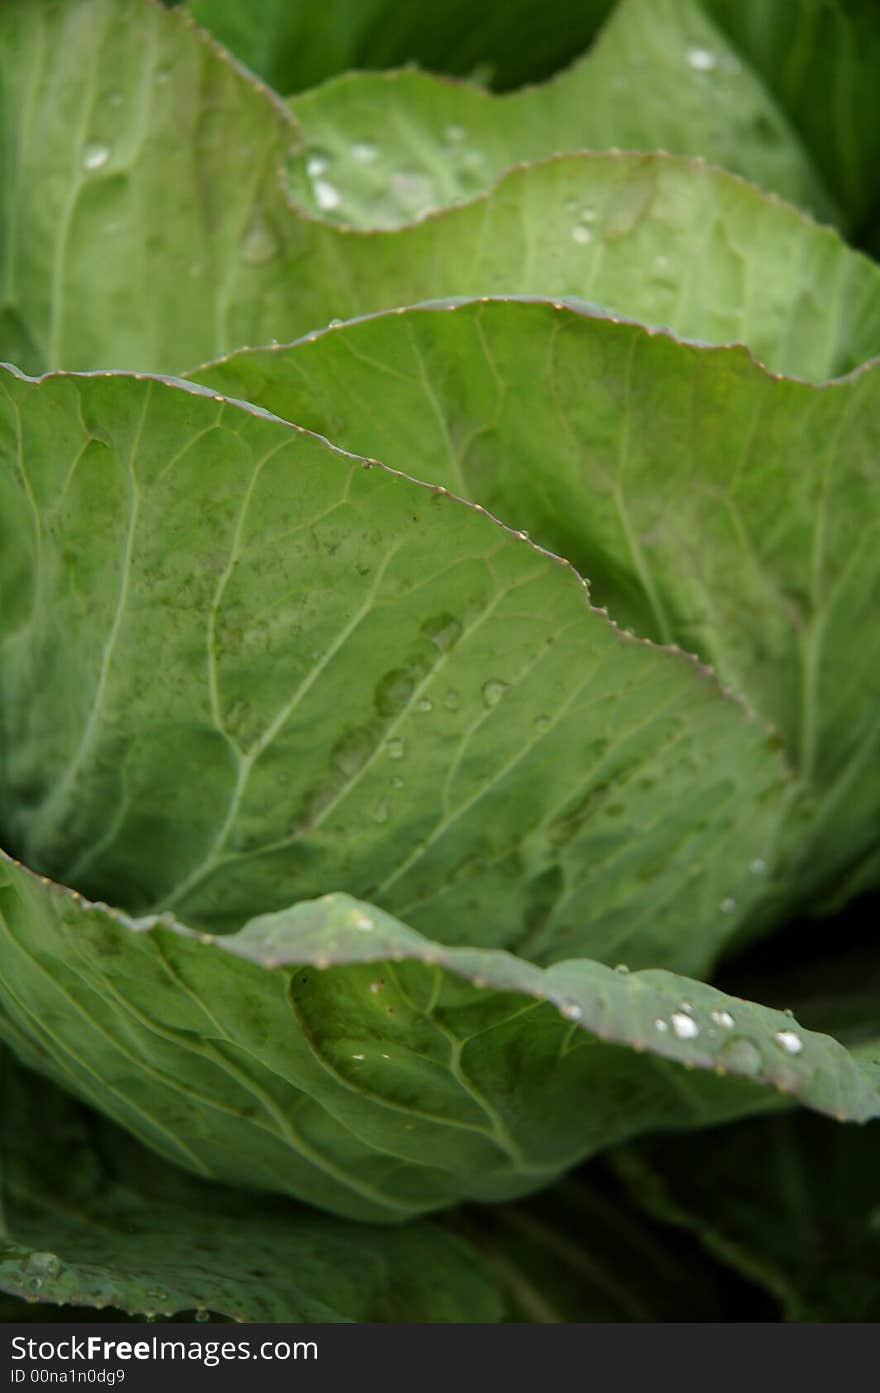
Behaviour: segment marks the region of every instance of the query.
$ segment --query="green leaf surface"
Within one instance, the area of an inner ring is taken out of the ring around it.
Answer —
[[[623,0],[587,57],[551,82],[502,97],[413,71],[384,74],[351,73],[295,100],[292,107],[303,132],[304,148],[290,163],[288,177],[295,200],[312,213],[339,224],[361,228],[397,226],[488,189],[502,173],[518,163],[585,149],[665,150],[703,157],[831,220],[837,213],[802,146],[770,96],[705,15],[697,0]],[[588,242],[597,232],[588,219],[578,225],[581,242]]]
[[[880,376],[874,367],[824,388],[772,378],[741,349],[707,351],[560,304],[482,301],[378,316],[315,335],[293,346],[240,353],[197,376],[218,391],[246,398],[356,449],[473,499],[507,522],[575,563],[614,619],[662,642],[676,642],[716,667],[721,678],[782,732],[790,760],[815,797],[807,822],[799,811],[784,877],[796,896],[810,897],[875,850],[880,822],[880,578],[874,534],[864,521],[880,512]]]
[[[827,188],[844,210],[845,226],[852,236],[864,232],[867,220],[879,212],[875,175],[880,153],[880,86],[876,80],[880,62],[880,11],[872,0],[701,0],[702,8],[727,37],[741,57],[762,80],[798,134]]]
[[[35,381],[3,373],[0,477],[2,624],[3,843],[35,869],[134,913],[171,908],[202,928],[234,929],[253,916],[338,887],[381,904],[440,941],[514,947],[529,958],[586,955],[698,973],[718,955],[763,890],[749,865],[773,846],[789,789],[775,741],[691,659],[624,635],[588,603],[584,585],[570,567],[469,504],[353,455],[267,414],[186,384],[116,375],[57,376]]]
[[[732,998],[707,985],[664,972],[623,973],[583,959],[542,969],[502,952],[439,946],[370,906],[338,894],[251,921],[237,936],[210,940],[166,918],[135,922],[35,876],[6,858],[0,900],[4,977],[0,999],[0,1029],[22,1058],[118,1121],[164,1156],[206,1177],[281,1192],[352,1218],[396,1221],[465,1199],[498,1202],[542,1188],[587,1155],[640,1132],[690,1128],[771,1109],[792,1098],[844,1120],[880,1116],[880,1066],[851,1055],[831,1037],[808,1034],[784,1013]]]
[[[0,1068],[0,1290],[26,1299],[66,1307],[115,1308],[133,1314],[215,1313],[237,1321],[274,1322],[491,1322],[500,1318],[501,1302],[489,1273],[462,1241],[435,1225],[423,1222],[392,1228],[348,1224],[290,1204],[197,1181],[161,1161],[110,1124],[87,1113],[68,1096],[22,1068],[5,1051]],[[70,1311],[43,1311],[43,1319],[70,1319]],[[8,1319],[20,1321],[27,1313],[9,1311]]]
[[[329,321],[439,296],[501,294],[575,296],[706,342],[743,340],[771,367],[815,379],[842,373],[876,352],[880,343],[880,272],[872,262],[847,250],[835,234],[729,175],[671,156],[579,155],[510,173],[488,196],[397,232],[351,233],[295,213],[281,188],[279,166],[298,136],[290,111],[239,71],[181,17],[142,0],[11,0],[0,9],[4,141],[0,177],[3,207],[14,210],[0,232],[0,353],[31,373],[54,367],[179,371],[242,345],[293,338]]]
[[[618,1163],[634,1194],[654,1216],[696,1232],[711,1253],[771,1291],[782,1303],[789,1320],[803,1322],[871,1322],[880,1319],[880,1129],[875,1123],[863,1130],[836,1127],[818,1118],[800,1114],[741,1123],[674,1142],[665,1140],[623,1155]]]
[[[501,88],[542,78],[582,50],[589,42],[613,0],[552,0],[537,10],[531,0],[484,0],[477,13],[469,0],[420,0],[416,5],[391,0],[303,0],[190,0],[189,10],[245,63],[282,93],[292,93],[348,68],[386,68],[413,61],[442,73],[475,74]]]

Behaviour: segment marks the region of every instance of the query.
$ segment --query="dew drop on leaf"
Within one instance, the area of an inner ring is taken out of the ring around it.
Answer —
[[[391,737],[387,743],[386,748],[390,758],[397,760],[402,759],[405,754],[405,745],[403,740],[399,737]]]
[[[749,867],[751,874],[758,875],[764,873],[766,870],[766,861],[762,858],[759,857],[752,860]]]
[[[324,156],[317,154],[313,154],[308,157],[306,164],[306,168],[308,175],[312,178],[316,178],[325,173],[328,167],[328,161]]]
[[[567,1019],[575,1021],[580,1020],[583,1014],[582,1008],[574,1002],[567,1002],[560,1005],[560,1013]]]
[[[691,1016],[679,1011],[672,1014],[671,1019],[672,1028],[676,1036],[680,1039],[695,1039],[699,1034],[699,1027]]]
[[[687,50],[687,61],[689,66],[696,71],[708,71],[714,69],[717,65],[717,56],[709,49],[694,46]]]
[[[791,1055],[798,1055],[804,1050],[803,1042],[800,1037],[795,1031],[786,1029],[776,1032],[774,1036],[775,1041],[784,1052]]]
[[[313,192],[318,208],[322,211],[332,211],[339,207],[342,200],[338,189],[326,179],[318,178],[313,181]]]
[[[241,258],[249,265],[261,265],[273,260],[280,250],[279,242],[271,228],[263,219],[259,218],[253,221],[245,235],[241,249]]]
[[[376,145],[371,142],[365,141],[358,141],[353,144],[351,148],[351,156],[354,161],[361,164],[368,164],[374,162],[378,156],[378,149]]]
[[[731,1013],[724,1009],[720,1009],[711,1011],[711,1018],[714,1023],[725,1029],[729,1029],[733,1028],[735,1021]]]
[[[36,1251],[29,1255],[26,1265],[31,1272],[48,1276],[57,1276],[61,1270],[62,1264],[57,1255],[51,1252]]]
[[[110,148],[106,143],[98,141],[90,141],[84,146],[82,161],[83,168],[90,172],[98,170],[106,164],[110,156]]]
[[[730,914],[735,912],[737,903],[735,898],[728,896],[720,902],[720,909],[723,914]]]
[[[441,652],[448,652],[456,643],[462,632],[462,624],[450,614],[443,614],[425,622],[422,626],[422,631]]]
[[[482,690],[483,701],[487,708],[493,708],[500,702],[509,684],[499,679],[490,679],[483,685]]]
[[[718,1057],[719,1063],[732,1072],[749,1076],[753,1076],[760,1072],[763,1062],[761,1053],[753,1042],[744,1038],[739,1038],[730,1041],[723,1046]]]
[[[590,228],[578,222],[573,228],[571,235],[573,240],[577,243],[583,245],[590,243],[593,238],[593,234]]]
[[[657,1018],[654,1022],[654,1026],[657,1031],[663,1033],[668,1032],[668,1024],[663,1018]]]

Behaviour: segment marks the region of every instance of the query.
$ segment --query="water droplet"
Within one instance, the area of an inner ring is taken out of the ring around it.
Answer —
[[[482,686],[482,695],[485,706],[490,709],[496,706],[501,700],[508,688],[509,684],[499,679],[490,679]]]
[[[654,1022],[654,1026],[657,1031],[662,1033],[668,1031],[668,1025],[666,1021],[661,1018],[657,1018]]]
[[[465,137],[466,132],[463,127],[457,124],[449,124],[445,130],[445,137],[448,142],[453,144],[460,143]]]
[[[800,1054],[803,1050],[803,1042],[798,1034],[792,1030],[782,1030],[775,1033],[774,1038],[777,1043],[787,1054],[794,1055]]]
[[[353,921],[354,927],[360,931],[365,932],[372,931],[374,924],[370,917],[361,913],[356,912],[353,917]]]
[[[699,1025],[689,1016],[680,1011],[672,1013],[671,1020],[672,1028],[676,1036],[680,1039],[693,1039],[699,1035]]]
[[[418,708],[421,712],[428,713],[433,709],[433,702],[428,698],[421,698],[418,702]]]
[[[737,902],[734,897],[728,896],[723,899],[720,904],[720,909],[723,914],[732,914],[736,909]]]
[[[378,149],[376,145],[367,141],[358,141],[353,144],[351,148],[352,159],[356,162],[362,164],[368,164],[374,162],[378,156]]]
[[[333,328],[341,326],[344,322],[344,320],[340,318],[333,318],[328,321],[328,327]],[[365,467],[369,467],[368,463]]]
[[[571,235],[573,240],[577,243],[582,245],[590,243],[593,238],[593,234],[590,228],[578,222],[573,228]]]
[[[576,1021],[582,1018],[583,1012],[581,1007],[575,1003],[571,1002],[567,1002],[560,1005],[560,1013],[567,1019]]]
[[[719,1009],[711,1011],[711,1018],[714,1023],[726,1029],[733,1028],[735,1023],[734,1018],[726,1009]]]
[[[460,700],[458,692],[453,689],[449,689],[445,694],[443,700],[444,707],[449,710],[457,710],[460,705]]]
[[[84,147],[82,160],[83,168],[88,171],[95,171],[103,167],[109,160],[111,151],[107,144],[99,141],[90,141]]]
[[[168,1292],[164,1289],[160,1287],[156,1287],[148,1290],[146,1294],[149,1301],[161,1305],[168,1301]]]
[[[374,700],[376,709],[380,716],[393,716],[404,710],[411,700],[416,684],[416,677],[410,669],[398,668],[387,672],[377,683],[374,694]]]
[[[794,1013],[793,1009],[789,1008],[785,1008],[782,1013],[787,1017],[792,1018],[794,1017]]]
[[[389,809],[388,804],[384,799],[375,805],[372,816],[374,821],[380,824],[387,822],[389,815]]]
[[[244,238],[241,249],[242,260],[251,265],[262,265],[273,259],[280,250],[279,242],[273,231],[266,221],[258,217],[251,224]]]
[[[200,1307],[195,1314],[195,1321],[199,1323],[207,1323],[210,1319],[210,1313],[206,1310]]]
[[[51,1252],[38,1251],[30,1254],[26,1264],[30,1271],[52,1277],[57,1276],[61,1270],[62,1264],[57,1255]]]
[[[386,747],[389,757],[396,760],[402,759],[405,754],[405,745],[402,739],[398,737],[393,737],[387,741]]]
[[[693,1015],[693,1005],[688,1001],[684,1000],[680,1002],[678,1009],[686,1014]]]
[[[374,994],[378,994],[382,987],[382,982],[378,980],[375,980],[370,983],[369,990]]]
[[[687,61],[690,67],[698,71],[708,71],[713,69],[717,66],[718,58],[711,50],[701,47],[692,47],[687,50]]]
[[[721,1050],[718,1057],[719,1063],[732,1072],[745,1075],[752,1076],[760,1072],[763,1063],[761,1053],[753,1042],[744,1038],[729,1040]]]
[[[434,198],[434,189],[431,179],[423,172],[416,170],[394,172],[391,177],[392,191],[411,209],[420,209],[431,205]]]
[[[352,1059],[360,1062],[366,1060],[366,1055],[363,1053],[356,1053],[352,1055]]]
[[[39,1291],[42,1287],[43,1283],[41,1278],[37,1277],[29,1278],[28,1285],[33,1291]]]
[[[324,174],[328,167],[328,160],[323,156],[316,154],[312,154],[307,158],[306,165],[306,169],[309,176],[314,179]]]
[[[654,259],[654,267],[658,270],[664,270],[668,268],[669,263],[668,259],[665,255],[659,254]]]
[[[313,181],[313,193],[319,209],[323,211],[331,211],[339,207],[342,200],[339,191],[327,180],[319,178]]]
[[[766,870],[766,861],[761,857],[753,859],[749,868],[751,873],[757,875],[764,873]]]
[[[374,740],[366,729],[360,728],[348,732],[337,741],[331,752],[331,763],[341,772],[348,777],[352,777],[359,772],[372,754],[374,747]]]
[[[456,643],[462,632],[462,626],[460,622],[450,615],[444,614],[425,622],[422,626],[422,631],[436,646],[442,652],[448,652]]]
[[[404,780],[399,776],[395,776],[391,780],[391,786],[396,789],[400,789],[404,787]]]
[[[617,963],[614,970],[618,973],[624,975],[628,974],[630,970],[628,965],[624,963]]]
[[[539,715],[534,722],[535,729],[540,733],[546,732],[549,729],[551,722],[549,717],[545,715]]]

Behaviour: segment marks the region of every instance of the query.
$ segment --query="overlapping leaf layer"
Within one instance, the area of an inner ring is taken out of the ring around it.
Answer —
[[[706,982],[725,956],[807,912],[878,885],[880,576],[875,539],[880,473],[875,355],[880,344],[880,271],[810,213],[873,245],[877,16],[848,0],[728,4],[721,0],[552,6],[529,58],[524,13],[491,4],[464,43],[457,8],[195,2],[191,11],[278,90],[259,82],[183,12],[144,0],[10,0],[0,14],[0,569],[0,1034],[4,1041],[0,1286],[27,1298],[158,1314],[202,1309],[239,1320],[668,1319],[670,1294],[714,1320],[730,1296],[718,1259],[775,1293],[792,1319],[847,1318],[874,1269],[870,1151],[880,1110],[875,993],[802,962],[788,988],[744,964],[759,1004]],[[763,1138],[775,1155],[822,1153],[865,1180],[834,1222],[856,1257],[826,1301],[815,1276],[827,1263],[801,1182],[794,1246],[755,1228],[774,1183],[768,1170],[719,1216],[714,1181]],[[706,1246],[700,1301],[653,1247],[656,1222],[691,1229]],[[515,1206],[593,1154],[648,1133],[617,1171]],[[339,76],[311,93],[300,89],[347,66],[382,67],[413,57],[516,93],[406,70]],[[630,1282],[583,1255],[613,1251],[623,1230],[648,1265]],[[12,1057],[53,1080],[45,1140],[37,1139],[33,1080]],[[223,1233],[192,1259],[194,1222],[223,1213]],[[420,1217],[465,1201],[496,1207],[443,1220]],[[623,1182],[653,1217],[624,1218]],[[817,121],[818,71],[830,90],[830,119]],[[709,1188],[680,1186],[692,1154]]]

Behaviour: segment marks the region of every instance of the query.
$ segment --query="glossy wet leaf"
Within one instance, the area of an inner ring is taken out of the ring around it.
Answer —
[[[470,303],[378,317],[333,330],[289,348],[243,353],[199,375],[201,379],[404,469],[417,456],[420,476],[472,499],[574,562],[590,580],[592,594],[621,624],[696,653],[783,734],[790,761],[816,797],[808,823],[799,814],[784,876],[795,898],[832,890],[840,874],[873,854],[880,809],[877,751],[880,737],[880,580],[873,532],[863,522],[880,508],[879,376],[874,369],[824,388],[772,378],[739,349],[710,352],[567,307],[536,303]],[[772,855],[759,853],[759,872],[772,871]]]
[[[586,57],[544,85],[497,97],[480,89],[412,71],[380,74],[350,73],[294,100],[293,109],[303,131],[303,146],[288,166],[289,185],[297,202],[320,218],[361,228],[397,226],[486,190],[512,165],[586,149],[664,150],[703,157],[833,221],[837,212],[802,145],[768,92],[708,18],[697,0],[622,0]],[[588,243],[600,234],[587,207],[574,223],[576,241]]]
[[[5,860],[0,898],[4,972],[0,1029],[25,1060],[117,1120],[165,1156],[203,1176],[285,1193],[355,1219],[397,1221],[464,1199],[499,1202],[542,1188],[586,1156],[638,1132],[696,1127],[777,1107],[790,1098],[847,1120],[880,1115],[880,1066],[851,1055],[831,1037],[809,1034],[784,1013],[732,998],[705,984],[663,972],[625,973],[582,959],[542,969],[499,951],[444,948],[364,903],[339,894],[252,921],[236,936],[207,941],[170,920],[138,922],[80,899]]]
[[[6,1051],[0,1067],[0,1289],[30,1302],[55,1303],[56,1310],[43,1307],[42,1319],[71,1320],[69,1307],[116,1308],[131,1314],[164,1315],[209,1311],[236,1321],[278,1322],[495,1321],[503,1309],[492,1278],[463,1242],[431,1223],[392,1228],[347,1224],[299,1206],[206,1184],[159,1160],[117,1128],[89,1114],[64,1093],[19,1066]],[[10,1306],[3,1315],[16,1322],[28,1317]]]
[[[876,352],[880,341],[880,273],[867,259],[849,252],[834,234],[730,176],[671,156],[573,155],[509,174],[487,197],[397,233],[351,234],[294,212],[281,188],[278,168],[299,134],[289,110],[235,68],[178,13],[137,0],[70,0],[56,9],[46,0],[11,0],[0,11],[4,130],[3,204],[14,212],[5,224],[0,354],[31,373],[54,367],[179,371],[242,345],[292,339],[329,321],[438,296],[524,293],[580,297],[707,342],[745,340],[769,366],[816,379],[843,372]]]
[[[764,887],[749,866],[774,845],[789,784],[773,738],[690,659],[625,635],[589,606],[583,583],[569,567],[472,506],[330,445],[269,415],[185,384],[123,376],[55,376],[34,383],[6,371],[1,393],[3,839],[35,869],[136,914],[170,908],[202,927],[232,930],[254,915],[341,887],[379,902],[440,941],[511,947],[541,960],[584,953],[607,960],[701,972],[745,920]]]

